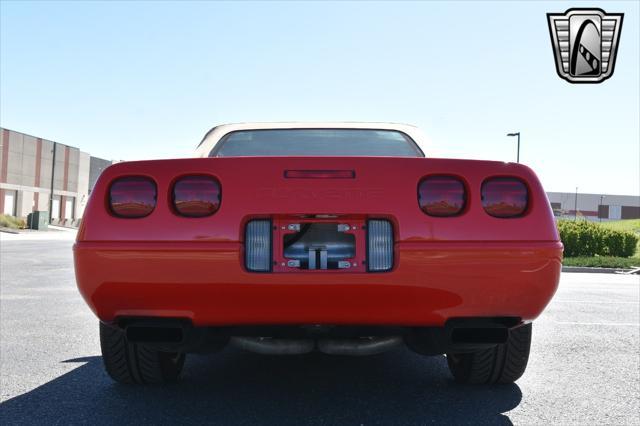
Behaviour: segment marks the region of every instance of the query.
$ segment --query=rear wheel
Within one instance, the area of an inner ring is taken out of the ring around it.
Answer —
[[[455,379],[458,383],[476,384],[513,383],[522,376],[526,368],[529,356],[532,333],[532,325],[531,323],[510,330],[507,342],[488,349],[470,353],[447,354],[447,360],[449,368]]]
[[[100,322],[100,340],[103,359],[106,371],[112,379],[120,383],[153,384],[159,384],[177,381],[183,367],[186,356],[182,353],[161,351],[148,345],[129,343],[123,330],[106,325]]]

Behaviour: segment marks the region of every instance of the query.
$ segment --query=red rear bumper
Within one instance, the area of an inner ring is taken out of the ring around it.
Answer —
[[[440,326],[449,318],[509,316],[531,321],[540,314],[556,291],[561,269],[562,246],[560,242],[433,243],[396,243],[396,266],[391,272],[379,273],[249,273],[242,269],[242,246],[238,243],[132,243],[78,242],[74,248],[77,282],[82,295],[99,318],[104,321],[126,316],[183,317],[191,319],[195,325],[322,324],[354,324]]]

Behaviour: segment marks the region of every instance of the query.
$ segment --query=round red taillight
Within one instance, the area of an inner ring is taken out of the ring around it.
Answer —
[[[522,216],[525,212],[528,206],[528,190],[526,185],[521,179],[510,177],[495,177],[487,179],[483,182],[481,190],[482,204],[484,209],[489,215],[499,218],[506,218]]]
[[[464,209],[467,197],[464,183],[458,178],[451,176],[430,176],[421,181],[418,188],[418,199],[420,208],[427,214],[431,216],[442,217],[446,217],[455,216],[461,214]]]
[[[110,185],[109,194],[109,206],[112,213],[116,216],[124,218],[139,218],[147,216],[154,210],[156,204],[157,194],[157,190],[155,182],[150,178],[142,176],[126,176],[114,180]]]
[[[173,189],[173,205],[177,213],[183,216],[190,217],[204,217],[214,214],[219,208],[221,200],[221,190],[219,182],[215,178],[208,176],[198,176],[197,175],[180,177],[174,184]]]

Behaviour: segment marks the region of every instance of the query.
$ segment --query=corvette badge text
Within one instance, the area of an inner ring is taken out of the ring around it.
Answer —
[[[547,14],[549,28],[557,72],[560,77],[571,83],[600,83],[613,75],[624,13],[609,14],[600,9],[578,8],[568,9],[564,14],[552,13]]]
[[[256,190],[256,199],[303,199],[307,200],[320,199],[348,200],[353,199],[358,200],[383,198],[384,194],[384,190],[371,189],[365,190],[356,188],[334,189],[317,190],[313,189],[281,189],[264,188]]]

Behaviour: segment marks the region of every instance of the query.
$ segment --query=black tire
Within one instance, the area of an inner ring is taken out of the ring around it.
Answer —
[[[104,324],[100,322],[100,339],[102,355],[106,371],[112,379],[119,383],[132,384],[160,384],[174,382],[178,379],[184,365],[185,357],[184,353],[165,352],[146,345],[129,343],[123,330]]]
[[[471,353],[447,354],[447,360],[449,368],[457,383],[475,384],[512,383],[521,377],[525,371],[529,357],[532,334],[532,324],[530,323],[510,330],[507,342],[491,348]]]

